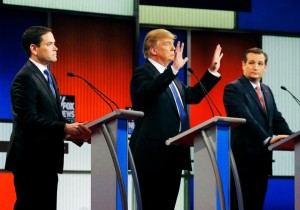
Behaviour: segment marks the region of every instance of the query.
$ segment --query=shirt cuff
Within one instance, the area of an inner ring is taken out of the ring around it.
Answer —
[[[209,69],[207,70],[213,75],[217,77],[220,77],[222,75],[218,72],[213,72]]]
[[[263,144],[266,146],[270,145],[271,137],[268,137],[268,138],[264,140]]]
[[[177,75],[179,71],[173,69],[172,65],[171,68],[174,75]]]

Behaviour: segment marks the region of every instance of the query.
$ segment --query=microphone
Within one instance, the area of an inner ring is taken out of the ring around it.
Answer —
[[[299,99],[290,92],[286,87],[282,86],[281,85],[281,89],[287,91],[294,99],[298,104],[299,106],[300,104],[300,103]]]
[[[117,109],[119,109],[118,105],[112,100],[102,92],[93,85],[88,81],[84,78],[80,76],[74,74],[70,72],[69,73],[68,71],[67,76],[72,77],[76,77],[82,79],[96,94],[109,106],[112,111],[114,111],[111,105],[108,101],[109,101],[116,106]]]
[[[222,115],[217,107],[214,102],[209,95],[205,87],[202,83],[198,76],[197,76],[191,68],[186,69],[193,75],[194,75],[198,82],[205,96],[207,102],[211,111],[213,116],[215,116],[214,112],[211,105],[209,101],[209,99],[217,111],[220,116],[222,117]]]

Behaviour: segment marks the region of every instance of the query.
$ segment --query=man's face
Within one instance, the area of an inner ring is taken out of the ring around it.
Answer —
[[[55,45],[55,40],[53,35],[50,31],[42,36],[42,42],[41,40],[40,46],[33,45],[31,46],[32,50],[32,53],[35,58],[36,61],[42,64],[47,65],[53,62],[56,62],[57,60],[57,52],[58,48]]]
[[[261,82],[260,81],[261,79],[266,70],[267,66],[265,63],[265,57],[263,54],[259,54],[249,53],[247,56],[247,60],[246,64],[243,60],[242,64],[243,72],[245,77],[247,78],[251,81],[255,83]]]
[[[175,54],[174,40],[173,39],[165,38],[159,40],[156,46],[153,47],[153,54],[152,58],[164,66],[167,66],[174,60]]]

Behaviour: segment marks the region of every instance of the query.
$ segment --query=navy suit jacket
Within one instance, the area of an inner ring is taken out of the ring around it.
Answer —
[[[13,117],[13,128],[12,132],[6,160],[5,169],[12,171],[19,169],[34,170],[43,170],[62,173],[63,169],[64,151],[64,143],[63,141],[65,136],[64,127],[67,121],[62,115],[60,103],[60,96],[54,76],[52,74],[55,89],[56,91],[56,99],[53,95],[46,79],[39,69],[29,60],[16,75],[11,86],[11,97]]]
[[[238,79],[225,86],[223,100],[227,115],[229,117],[245,118],[247,122],[232,129],[231,142],[232,150],[238,167],[245,167],[249,164],[253,163],[262,168],[259,169],[270,174],[272,173],[272,152],[268,150],[267,145],[264,145],[264,141],[269,137],[280,134],[291,134],[292,132],[282,115],[278,110],[271,90],[266,84],[260,83],[263,94],[266,108],[266,113],[263,109],[260,103],[259,99],[255,90],[247,78],[243,75]]]
[[[162,74],[147,60],[143,65],[135,69],[132,77],[130,90],[133,109],[144,112],[144,117],[138,118],[135,122],[135,128],[131,137],[130,146],[135,162],[136,166],[141,168],[158,169],[172,167],[176,167],[189,170],[191,169],[190,156],[190,148],[181,146],[166,146],[165,141],[169,138],[179,134],[180,120],[176,105],[176,103],[169,86],[173,79],[180,93],[185,109],[187,104],[195,104],[200,102],[205,96],[198,82],[194,87],[189,87],[182,84],[173,73],[171,68],[167,68]],[[207,71],[201,80],[207,90],[209,92],[220,79]]]

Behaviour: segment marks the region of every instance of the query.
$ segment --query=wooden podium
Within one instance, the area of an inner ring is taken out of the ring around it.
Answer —
[[[291,135],[286,138],[279,141],[275,143],[270,145],[268,148],[270,150],[279,150],[294,151],[295,155],[294,156],[295,169],[294,184],[294,189],[295,193],[294,197],[295,203],[295,210],[300,210],[300,162],[300,131],[297,132]]]
[[[194,209],[197,210],[203,209],[204,210],[211,210],[215,209],[230,210],[230,162],[231,158],[230,141],[230,128],[246,122],[246,119],[223,117],[214,117],[209,120],[202,123],[166,141],[166,145],[194,146]],[[236,172],[236,168],[232,169]]]
[[[94,210],[127,210],[128,207],[127,202],[127,186],[128,164],[128,154],[127,123],[128,120],[133,120],[139,117],[143,117],[144,113],[143,112],[118,109],[100,118],[86,124],[92,131],[91,144],[91,209]]]

